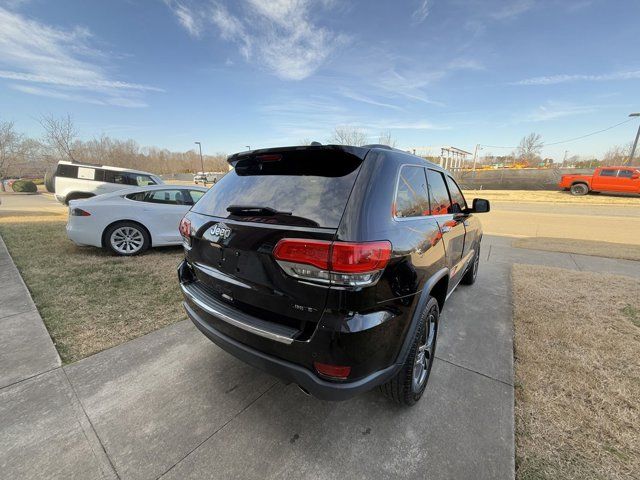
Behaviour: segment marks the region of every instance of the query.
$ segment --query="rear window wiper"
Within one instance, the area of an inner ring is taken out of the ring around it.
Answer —
[[[236,215],[266,215],[270,216],[281,215],[292,215],[292,212],[281,211],[268,207],[255,206],[247,205],[230,205],[225,209],[230,213]]]

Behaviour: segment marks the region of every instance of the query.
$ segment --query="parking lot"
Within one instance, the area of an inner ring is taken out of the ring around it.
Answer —
[[[188,321],[181,321],[63,367],[55,348],[6,250],[0,245],[3,337],[0,346],[0,464],[7,478],[333,478],[379,478],[512,478],[515,464],[514,431],[513,325],[510,274],[512,263],[557,266],[576,271],[599,271],[640,277],[636,261],[513,247],[518,239],[554,236],[567,239],[616,241],[620,246],[637,245],[640,232],[640,209],[631,205],[589,205],[494,202],[491,213],[482,218],[485,232],[479,278],[475,286],[458,288],[445,306],[432,378],[422,401],[411,409],[396,407],[376,391],[339,403],[324,402],[306,396],[294,385],[285,385],[233,358],[206,340]],[[1,216],[24,212],[29,216],[65,214],[65,209],[47,196],[2,196]]]

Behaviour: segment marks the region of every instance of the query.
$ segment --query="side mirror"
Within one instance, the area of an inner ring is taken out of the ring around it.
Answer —
[[[490,211],[490,203],[489,201],[485,199],[475,198],[474,200],[473,198],[472,208],[472,212],[470,213],[486,213]]]
[[[632,179],[639,179],[640,177],[640,172],[633,172],[631,178]]]

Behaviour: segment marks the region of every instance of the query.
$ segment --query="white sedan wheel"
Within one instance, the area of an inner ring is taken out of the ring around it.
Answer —
[[[135,255],[147,249],[149,245],[148,234],[139,226],[133,223],[124,223],[113,226],[108,233],[108,240],[110,249],[115,253],[121,255]]]

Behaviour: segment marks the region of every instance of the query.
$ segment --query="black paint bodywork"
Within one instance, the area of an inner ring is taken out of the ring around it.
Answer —
[[[215,299],[231,299],[231,306],[244,313],[298,330],[295,339],[288,345],[247,332],[209,314],[185,296],[185,309],[196,326],[215,343],[245,361],[291,382],[297,383],[314,395],[326,399],[344,399],[389,380],[404,362],[420,311],[430,295],[436,297],[441,308],[466,271],[479,247],[482,234],[478,220],[469,210],[464,213],[406,218],[394,218],[393,207],[399,172],[403,165],[415,165],[443,172],[442,168],[418,157],[394,149],[357,147],[313,146],[306,149],[325,149],[335,153],[359,157],[362,161],[338,229],[282,225],[247,221],[230,216],[224,218],[208,216],[192,211],[187,214],[194,233],[192,245],[179,269],[180,283],[201,282]],[[353,290],[308,284],[286,275],[271,256],[278,239],[296,237],[355,242],[387,240],[392,244],[392,257],[378,282],[374,285]],[[313,361],[329,364],[352,366],[349,378],[343,381],[324,380],[313,368]],[[221,222],[233,232],[227,239],[207,238],[210,227]],[[268,149],[231,156],[229,160],[232,164],[245,156],[286,151],[286,149]]]

